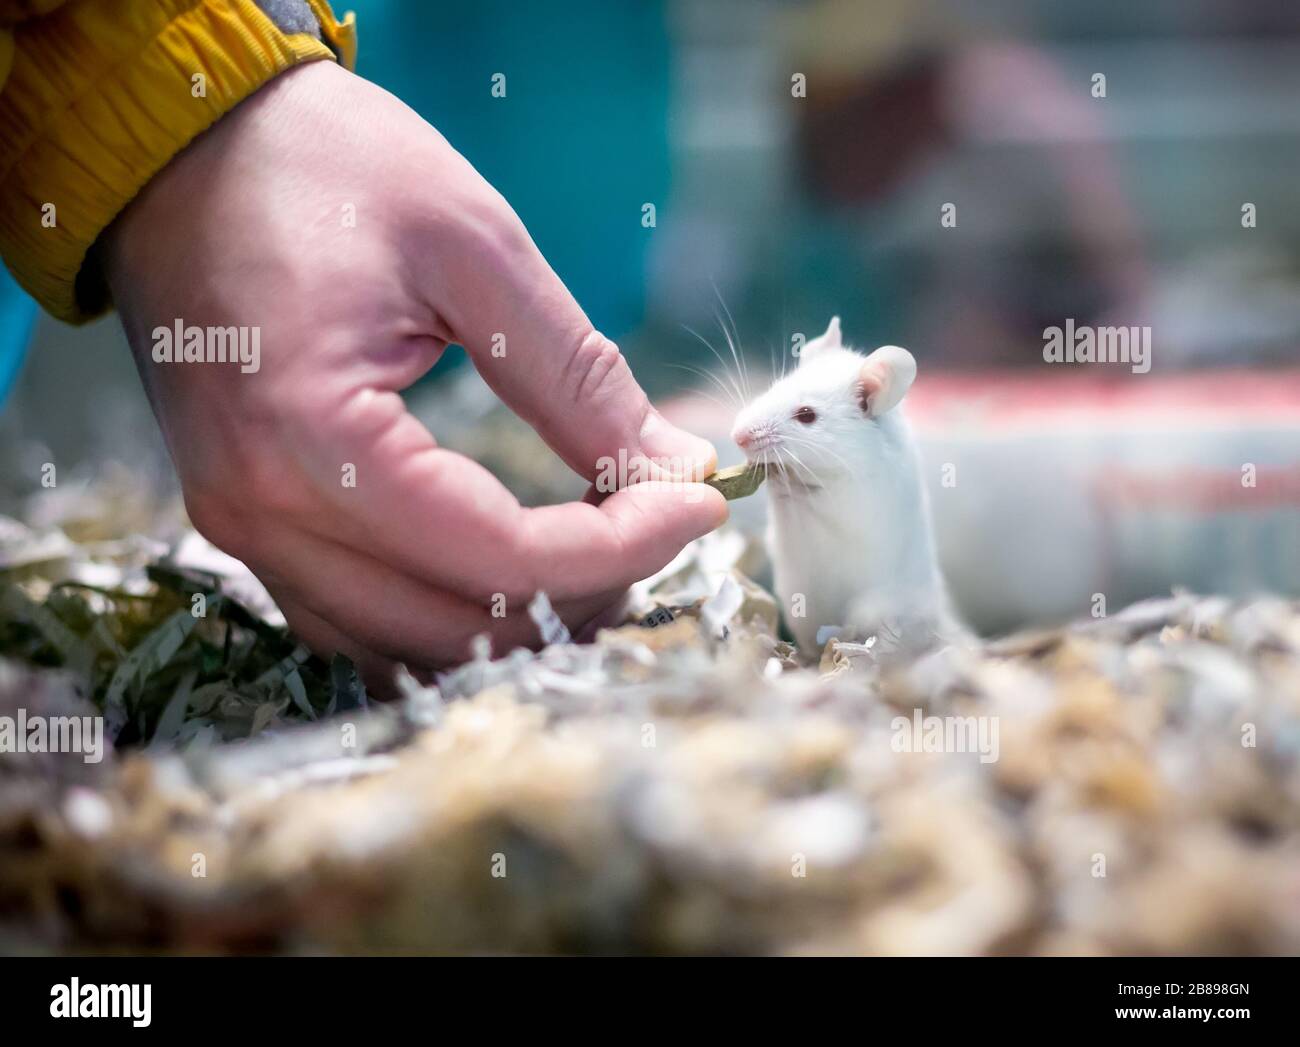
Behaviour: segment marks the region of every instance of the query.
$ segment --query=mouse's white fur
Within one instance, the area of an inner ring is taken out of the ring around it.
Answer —
[[[921,462],[900,404],[917,373],[914,359],[905,349],[887,345],[864,357],[843,345],[837,316],[822,336],[804,344],[797,367],[739,412],[732,435],[750,460],[779,467],[769,470],[770,525],[768,538],[777,592],[801,651],[815,655],[819,628],[840,627],[852,635],[877,635],[878,649],[922,650],[959,633],[938,565]]]

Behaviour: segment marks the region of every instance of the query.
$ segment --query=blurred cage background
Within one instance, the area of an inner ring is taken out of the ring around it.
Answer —
[[[1211,592],[1300,591],[1300,210],[1293,204],[1300,167],[1300,6],[1289,0],[872,0],[659,2],[435,5],[409,0],[358,0],[361,74],[394,91],[440,129],[509,200],[596,325],[621,343],[640,381],[676,418],[716,439],[725,462],[740,457],[727,439],[733,405],[715,403],[716,387],[676,365],[722,371],[693,330],[729,356],[721,323],[730,312],[755,392],[771,367],[790,366],[793,335],[816,336],[837,313],[852,345],[907,345],[921,366],[910,409],[929,469],[942,557],[961,608],[986,632],[1088,612],[1100,592],[1111,607],[1181,586]],[[2,419],[4,512],[18,514],[45,461],[65,462],[62,475],[89,486],[115,458],[160,492],[175,491],[172,474],[115,318],[75,330],[42,318]],[[451,352],[410,398],[440,440],[483,458],[528,501],[568,497],[582,485],[545,461],[545,452],[488,401],[458,352]],[[1043,362],[1043,329],[1072,318],[1076,324],[1151,326],[1152,370],[1137,375],[1124,365],[1049,366]],[[738,525],[761,531],[762,498],[735,505]],[[506,75],[506,97],[492,97],[494,73]],[[806,96],[791,93],[794,74],[806,76]],[[956,485],[941,483],[942,465],[955,465]],[[955,205],[955,227],[940,224],[947,203]]]

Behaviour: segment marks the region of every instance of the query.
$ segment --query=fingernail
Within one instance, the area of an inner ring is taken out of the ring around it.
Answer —
[[[717,452],[710,442],[673,425],[652,409],[646,418],[639,435],[642,452],[652,461],[658,479],[699,480],[716,470]]]

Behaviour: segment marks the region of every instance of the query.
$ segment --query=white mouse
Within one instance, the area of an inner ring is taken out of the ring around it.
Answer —
[[[886,345],[865,356],[842,345],[839,317],[834,317],[823,335],[803,345],[797,366],[739,412],[731,435],[751,462],[767,465],[770,514],[768,541],[782,611],[803,653],[816,656],[828,634],[877,637],[877,649],[918,653],[963,633],[953,613],[938,563],[919,453],[900,405],[916,375],[915,359],[906,349]]]

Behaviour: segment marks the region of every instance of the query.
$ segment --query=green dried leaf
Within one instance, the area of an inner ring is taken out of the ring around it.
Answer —
[[[106,619],[101,617],[95,620],[89,634],[90,638],[99,644],[100,649],[109,655],[114,659],[119,661],[125,658],[128,654],[113,635]]]
[[[194,629],[198,621],[187,609],[174,613],[144,638],[115,670],[104,698],[104,712],[107,727],[114,738],[131,717],[125,700],[131,686],[140,686],[152,675],[168,665]]]
[[[309,649],[299,645],[286,657],[256,678],[255,684],[265,689],[268,694],[273,695],[283,686],[289,693],[296,707],[310,719],[316,719],[317,715],[306,693],[306,689],[298,668],[311,657]]]
[[[250,737],[256,736],[277,718],[282,708],[282,703],[271,701],[266,701],[255,708],[253,715],[250,730]]]
[[[195,716],[208,716],[218,707],[223,698],[227,696],[232,689],[232,684],[227,680],[220,680],[204,684],[195,689],[189,700],[189,712]]]
[[[745,464],[717,471],[705,478],[703,482],[715,488],[729,501],[749,496],[755,493],[766,477],[766,466],[759,464]]]
[[[300,673],[295,670],[284,677],[285,686],[298,709],[310,719],[316,719],[316,714],[308,699],[307,692]]]
[[[30,625],[57,651],[65,666],[84,675],[88,675],[94,660],[94,650],[48,608],[31,600],[21,589],[15,586],[6,586],[0,593],[0,609],[5,615]]]
[[[178,736],[185,721],[193,691],[193,686],[198,674],[196,670],[189,670],[183,678],[165,707],[156,725],[151,745],[174,741]]]

